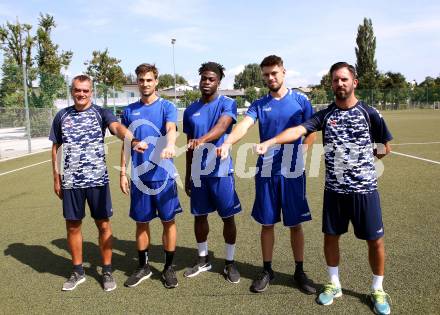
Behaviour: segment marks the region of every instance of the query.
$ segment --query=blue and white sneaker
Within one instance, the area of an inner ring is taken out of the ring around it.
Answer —
[[[317,299],[317,302],[322,305],[331,305],[333,302],[334,298],[338,298],[342,296],[342,291],[341,287],[338,287],[331,283],[324,285],[324,287],[322,293],[320,293]]]
[[[375,290],[375,291],[371,293],[370,298],[373,305],[373,309],[376,314],[381,315],[387,315],[391,313],[390,306],[391,299],[390,297],[385,291],[381,290]]]

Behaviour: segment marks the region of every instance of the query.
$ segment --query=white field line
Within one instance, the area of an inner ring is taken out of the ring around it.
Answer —
[[[48,162],[52,161],[50,160],[46,160],[44,161],[30,165],[26,166],[16,169],[12,170],[2,173],[0,173],[0,176],[6,175],[12,173],[25,169],[42,164]]]
[[[398,155],[399,155],[415,159],[424,161],[429,162],[435,164],[439,164],[440,166],[440,162],[438,161],[431,160],[423,158],[422,158],[415,156],[402,153],[394,151],[391,151],[391,153]]]
[[[397,144],[391,143],[391,146],[396,146],[413,145],[419,145],[436,144],[440,144],[440,142],[424,142],[420,143],[395,143]]]
[[[49,162],[52,160],[50,159],[48,160],[47,160],[33,164],[29,165],[19,168],[15,169],[2,173],[0,173],[0,176],[6,175],[12,173],[25,169],[35,166],[45,163]],[[118,142],[120,141],[118,140],[114,140],[116,141],[112,141],[104,144],[108,145],[111,144]]]

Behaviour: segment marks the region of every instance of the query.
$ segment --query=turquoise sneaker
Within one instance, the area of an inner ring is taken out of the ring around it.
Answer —
[[[376,291],[372,292],[370,297],[373,304],[373,309],[376,314],[383,315],[387,315],[391,313],[390,306],[391,299],[389,295],[385,292],[382,290],[374,290]]]
[[[326,284],[323,289],[322,293],[320,293],[317,299],[317,302],[322,305],[331,305],[333,302],[334,298],[337,298],[342,296],[342,290],[340,287],[336,287],[334,284],[330,283],[331,284]]]

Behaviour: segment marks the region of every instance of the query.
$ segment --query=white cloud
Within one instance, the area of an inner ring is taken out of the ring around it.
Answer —
[[[323,76],[329,72],[329,70],[325,69],[324,69],[320,71],[315,75],[321,79]]]
[[[245,67],[243,64],[241,64],[226,70],[225,72],[225,76],[222,81],[221,84],[221,88],[224,89],[232,89],[233,87],[235,76],[236,75],[243,71]]]
[[[301,73],[297,71],[293,70],[286,70],[285,81],[286,86],[289,87],[303,87],[308,85],[309,84],[309,80],[301,75]]]
[[[149,36],[146,40],[147,41],[152,43],[171,47],[171,40],[172,38],[176,39],[175,48],[177,51],[181,47],[187,48],[194,51],[201,52],[206,50],[208,47],[202,44],[204,35],[200,28],[194,27],[183,27],[185,28],[180,28],[166,31],[161,33],[156,33]]]
[[[189,19],[196,19],[200,17],[200,14],[205,6],[201,0],[187,0],[183,1],[175,0],[138,0],[129,5],[129,10],[136,14],[161,20],[180,21],[185,21]]]
[[[382,39],[399,37],[408,35],[412,33],[421,33],[419,34],[430,32],[436,33],[440,33],[440,20],[438,19],[416,21],[415,22],[397,25],[385,26],[378,27],[375,31],[377,37]]]

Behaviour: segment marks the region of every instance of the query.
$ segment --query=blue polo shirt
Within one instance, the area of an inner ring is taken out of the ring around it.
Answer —
[[[307,97],[303,94],[289,89],[287,93],[280,99],[273,98],[270,93],[252,103],[247,112],[246,115],[259,122],[260,143],[274,137],[286,129],[292,127],[299,125],[309,119],[313,113],[313,109]],[[303,143],[301,138],[290,144],[273,147],[263,156],[259,156],[257,162],[258,171],[257,176],[269,177],[275,175],[283,175],[295,173],[299,176],[303,174],[304,165],[302,153],[298,154],[299,145]]]
[[[140,100],[129,105],[123,112],[121,122],[132,131],[136,139],[142,140],[148,144],[147,150],[143,153],[139,153],[131,149],[132,167],[132,178],[139,178],[145,182],[162,181],[178,176],[172,159],[161,159],[160,155],[163,149],[166,145],[166,123],[169,122],[177,123],[177,110],[174,104],[162,98],[158,98],[156,101],[149,105],[145,104]]]
[[[226,96],[221,95],[209,103],[204,103],[201,99],[193,103],[185,110],[183,118],[183,131],[190,139],[197,139],[208,133],[217,123],[221,116],[225,115],[231,117],[233,122],[229,127],[225,134],[216,140],[209,143],[213,145],[210,152],[206,149],[202,152],[200,170],[203,170],[212,163],[216,165],[210,173],[202,176],[209,177],[219,177],[226,176],[233,173],[233,167],[232,160],[229,156],[228,159],[222,161],[216,154],[214,147],[220,147],[223,143],[232,129],[232,125],[236,122],[237,110],[236,101]]]

